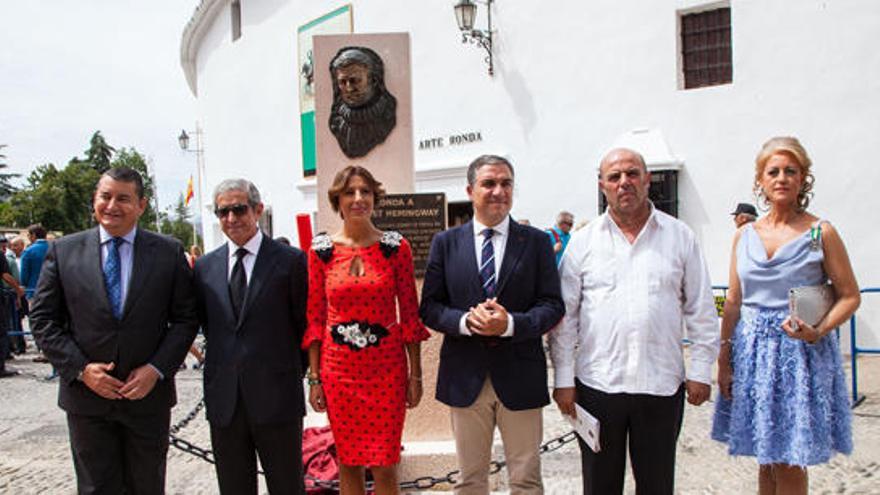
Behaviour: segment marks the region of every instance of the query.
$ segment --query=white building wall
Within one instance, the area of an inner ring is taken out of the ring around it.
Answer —
[[[513,214],[540,226],[549,225],[558,209],[572,210],[579,219],[597,216],[596,166],[601,155],[622,134],[636,128],[660,129],[683,166],[679,176],[679,212],[701,239],[715,284],[725,284],[733,227],[729,213],[737,202],[751,201],[755,153],[766,138],[784,133],[799,136],[813,158],[816,183],[811,211],[832,221],[843,234],[861,286],[880,286],[880,266],[876,261],[880,236],[873,214],[880,210],[880,196],[873,191],[880,177],[873,148],[880,131],[880,52],[876,49],[880,23],[880,3],[873,0],[732,0],[733,84],[685,91],[679,89],[677,11],[711,3],[688,0],[534,2],[523,0],[497,0],[492,16],[496,32],[495,78],[488,77],[481,50],[461,43],[452,12],[452,2],[400,2],[367,0],[353,3],[355,32],[411,32],[415,141],[467,131],[480,131],[483,142],[416,152],[418,191],[445,191],[451,200],[465,200],[463,167],[476,155],[488,152],[509,156],[516,168],[517,190]],[[268,0],[242,0],[242,37],[232,44],[228,5],[222,8],[197,46],[198,115],[205,132],[206,192],[224,178],[242,175],[256,182],[275,215],[275,234],[295,237],[294,214],[314,211],[317,200],[326,200],[302,177],[296,55],[296,28],[342,4],[327,2]],[[867,295],[861,311],[860,332],[862,345],[880,345],[880,295]],[[208,248],[221,242],[217,228],[205,237]],[[485,6],[480,4],[477,25],[485,26]]]

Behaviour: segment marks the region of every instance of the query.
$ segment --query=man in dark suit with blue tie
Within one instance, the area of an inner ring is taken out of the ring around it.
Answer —
[[[163,494],[171,408],[176,402],[174,375],[183,361],[197,331],[196,307],[191,274],[180,242],[136,227],[147,205],[141,175],[129,168],[119,167],[104,172],[96,187],[93,208],[99,227],[63,237],[50,245],[31,305],[30,322],[35,337],[43,352],[59,373],[59,406],[66,411],[79,494]]]
[[[564,309],[553,251],[543,232],[510,220],[515,173],[509,161],[499,156],[485,155],[473,160],[467,171],[467,192],[473,204],[475,216],[471,222],[436,235],[433,239],[423,287],[420,315],[427,326],[444,334],[435,398],[451,407],[451,418],[461,476],[454,490],[459,494],[487,494],[489,465],[495,425],[501,432],[509,474],[511,494],[543,494],[538,448],[542,439],[542,408],[549,403],[546,366],[541,337],[563,317]]]
[[[270,494],[304,494],[302,463],[302,419],[305,413],[303,385],[304,360],[300,350],[306,320],[307,266],[305,255],[298,249],[283,245],[261,232],[257,223],[264,209],[257,187],[245,179],[229,179],[219,183],[214,192],[215,213],[228,242],[198,260],[195,266],[195,280],[200,318],[206,341],[206,358],[204,370],[205,399],[220,493],[232,495],[257,495],[257,454],[266,477],[266,483]]]

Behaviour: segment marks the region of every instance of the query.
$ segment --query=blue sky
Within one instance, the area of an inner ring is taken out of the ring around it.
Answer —
[[[180,150],[176,139],[182,128],[193,129],[196,120],[195,101],[187,86],[179,61],[180,36],[198,1],[194,0],[155,0],[151,1],[115,0],[0,0],[0,47],[0,142],[11,172],[27,175],[35,166],[50,162],[62,167],[74,156],[82,156],[94,131],[100,130],[110,144],[116,147],[133,147],[151,159],[152,173],[157,177],[161,208],[173,203],[185,188],[188,177],[195,172],[195,155]]]

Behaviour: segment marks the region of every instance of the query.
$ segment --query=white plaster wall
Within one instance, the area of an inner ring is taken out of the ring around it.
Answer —
[[[752,201],[753,159],[763,141],[774,134],[798,135],[813,157],[816,183],[812,211],[835,222],[846,242],[861,286],[880,286],[880,266],[876,261],[880,238],[874,213],[880,210],[880,197],[873,192],[880,177],[873,146],[880,131],[880,53],[876,49],[880,23],[880,3],[873,0],[732,0],[733,84],[687,91],[678,90],[677,11],[710,3],[690,0],[532,2],[524,0],[498,0],[492,17],[497,31],[495,78],[488,78],[480,49],[460,43],[450,1],[411,3],[367,0],[354,3],[354,28],[357,33],[407,31],[411,33],[415,140],[473,130],[482,132],[483,142],[415,152],[418,191],[441,190],[452,200],[465,200],[462,166],[486,151],[508,156],[516,166],[517,184],[514,213],[539,226],[551,224],[556,211],[567,208],[580,218],[597,216],[596,167],[601,154],[623,133],[636,128],[659,128],[684,164],[679,181],[680,215],[700,236],[715,284],[726,284],[732,227],[729,213],[738,201]],[[222,178],[244,175],[256,183],[275,212],[275,234],[295,237],[293,214],[313,211],[316,199],[325,200],[301,178],[296,73],[296,27],[341,5],[331,2],[248,0],[242,2],[242,38],[231,44],[228,7],[216,18],[198,53],[199,114],[205,135],[208,192]],[[861,345],[880,345],[880,314],[880,295],[867,295],[860,327]],[[480,5],[478,27],[484,24],[485,6]],[[208,232],[208,246],[220,242]]]

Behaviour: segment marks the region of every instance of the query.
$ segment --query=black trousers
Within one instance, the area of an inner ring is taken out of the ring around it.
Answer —
[[[682,422],[684,407],[684,384],[671,396],[657,396],[645,394],[607,394],[576,381],[577,403],[600,421],[600,453],[595,453],[579,438],[581,453],[583,477],[583,494],[590,495],[618,494],[623,492],[627,447],[629,447],[631,464],[638,495],[673,495],[676,446]]]
[[[78,494],[83,495],[92,494],[159,495],[164,494],[167,450],[169,442],[170,409],[158,414],[133,415],[118,407],[105,416],[88,416],[68,413],[67,418],[74,465],[77,477]]]
[[[216,463],[215,466],[220,493],[226,495],[256,495],[258,487],[257,478],[257,453],[266,479],[267,488],[271,495],[300,495],[305,493],[302,460],[302,419],[277,424],[261,425],[252,425],[249,419],[246,406],[239,393],[233,418],[229,425],[223,427],[210,425],[212,448]]]

